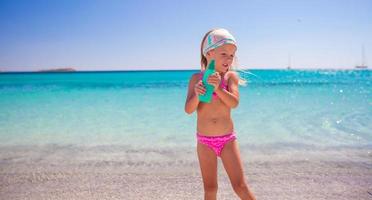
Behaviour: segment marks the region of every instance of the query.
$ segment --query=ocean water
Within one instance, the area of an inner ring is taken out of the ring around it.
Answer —
[[[0,73],[0,146],[27,145],[66,145],[87,146],[120,145],[135,149],[182,147],[195,147],[196,113],[189,115],[183,112],[189,77],[197,71],[133,71],[131,72],[86,72],[64,73]],[[242,147],[258,148],[262,147],[319,148],[348,147],[372,147],[372,71],[368,70],[250,70],[249,73],[241,73],[248,81],[247,86],[240,86],[240,105],[232,111],[232,115],[239,141]]]

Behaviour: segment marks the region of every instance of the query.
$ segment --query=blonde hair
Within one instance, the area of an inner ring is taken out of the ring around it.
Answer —
[[[204,42],[209,34],[215,30],[217,30],[218,29],[213,29],[209,31],[204,35],[204,36],[201,42],[201,70],[205,70],[207,66],[208,62],[206,57],[204,56],[203,51],[203,46]],[[228,69],[228,71],[232,71],[241,72],[245,73],[245,71],[237,68],[238,65],[237,58],[235,55],[233,62],[233,66]],[[244,79],[246,78],[242,78],[239,73],[239,85],[246,86],[247,80]]]

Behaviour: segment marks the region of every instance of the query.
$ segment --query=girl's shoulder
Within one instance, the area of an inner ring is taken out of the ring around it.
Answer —
[[[192,74],[190,78],[190,82],[198,82],[196,81],[200,80],[201,74],[201,72],[197,72],[193,74]]]
[[[239,76],[237,72],[233,71],[229,71],[227,72],[226,72],[224,76],[225,76],[225,78],[227,81],[232,80],[239,80]]]

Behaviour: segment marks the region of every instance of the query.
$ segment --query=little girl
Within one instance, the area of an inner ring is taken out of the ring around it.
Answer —
[[[185,112],[190,114],[197,110],[197,152],[204,185],[204,200],[216,199],[217,191],[217,157],[221,158],[234,190],[241,199],[248,200],[254,200],[255,198],[253,194],[249,189],[244,177],[243,167],[234,130],[233,122],[231,118],[231,109],[237,107],[239,100],[239,93],[238,88],[239,76],[231,68],[237,47],[234,37],[226,29],[215,29],[206,33],[202,41],[201,48],[201,60],[202,72],[193,74],[189,82],[188,92],[185,107]],[[208,83],[214,86],[213,98],[211,103],[204,103],[199,101],[199,95],[203,95],[206,91],[202,81],[203,72],[207,67],[211,60],[215,60],[215,67],[216,73],[212,75],[208,78]]]

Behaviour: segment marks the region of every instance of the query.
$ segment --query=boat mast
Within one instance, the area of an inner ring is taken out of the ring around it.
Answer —
[[[288,53],[288,64],[287,69],[291,69],[291,55],[292,54]]]
[[[365,52],[364,45],[362,45],[362,50],[361,48],[362,55],[361,53],[362,59],[362,61],[361,66],[365,66]]]

